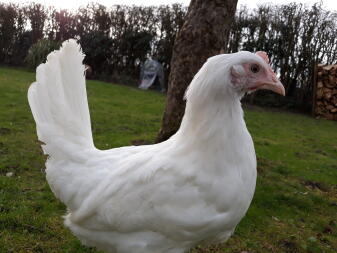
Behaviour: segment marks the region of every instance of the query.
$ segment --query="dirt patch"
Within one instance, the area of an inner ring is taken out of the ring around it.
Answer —
[[[145,145],[153,144],[153,143],[147,140],[135,140],[131,141],[131,144],[136,146]]]
[[[9,148],[5,147],[4,143],[0,142],[0,154],[2,155],[4,155],[8,154],[8,149]]]
[[[303,158],[301,159],[306,158],[308,157],[307,153],[301,152],[295,152],[294,155],[299,158]]]
[[[312,190],[318,189],[319,190],[324,192],[328,192],[329,190],[327,186],[322,183],[309,180],[305,180],[307,181],[303,181],[302,184],[308,188]]]
[[[328,155],[325,151],[318,149],[314,151],[316,152],[314,153],[320,154],[326,156]]]
[[[0,130],[0,135],[6,135],[10,133],[11,131],[11,130],[7,128],[1,127]]]
[[[257,169],[258,173],[262,173],[264,172],[268,169],[274,168],[280,166],[281,164],[280,162],[276,162],[265,158],[259,157],[257,157]]]
[[[296,243],[292,241],[284,239],[284,240],[279,241],[280,246],[286,251],[284,252],[291,253],[299,252],[299,249]]]

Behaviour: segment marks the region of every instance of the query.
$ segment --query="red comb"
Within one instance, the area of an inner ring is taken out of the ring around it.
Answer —
[[[266,52],[262,51],[258,51],[257,53],[256,51],[256,55],[260,56],[268,65],[269,63],[269,58]]]

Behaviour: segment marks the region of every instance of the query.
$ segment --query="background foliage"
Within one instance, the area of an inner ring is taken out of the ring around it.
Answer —
[[[34,69],[42,62],[44,62],[47,56],[50,52],[59,48],[61,44],[60,42],[46,39],[41,39],[31,46],[29,50],[25,59],[25,61],[27,65],[30,69]]]
[[[86,63],[90,65],[96,78],[109,76],[109,79],[125,75],[138,76],[139,68],[139,62],[143,61],[149,54],[158,55],[158,59],[163,62],[167,73],[169,69],[169,65],[175,34],[183,24],[186,8],[178,4],[155,7],[126,6],[116,5],[109,8],[99,4],[90,4],[85,7],[80,7],[77,11],[71,12],[67,10],[58,10],[52,7],[47,7],[36,3],[32,3],[24,5],[0,3],[0,64],[13,65],[23,65],[30,48],[34,46],[34,53],[44,55],[45,48],[54,43],[50,42],[61,42],[70,38],[75,38],[79,40],[86,55]],[[28,60],[29,65],[34,67],[35,63]],[[43,52],[38,52],[39,48]]]
[[[290,3],[292,4],[275,6],[271,5],[260,5],[257,9],[249,10],[245,7],[241,7],[237,12],[237,18],[232,30],[229,51],[234,52],[240,50],[256,51],[261,50],[265,51],[269,54],[272,66],[280,75],[280,79],[285,86],[287,97],[283,98],[275,96],[270,100],[264,98],[263,101],[278,101],[277,105],[281,106],[294,107],[307,110],[311,109],[313,85],[313,77],[314,65],[318,63],[330,64],[337,63],[337,39],[336,35],[337,27],[337,13],[322,9],[321,4],[316,3],[310,8],[302,4]],[[256,97],[267,96],[263,92],[253,94],[258,96]],[[259,99],[255,102],[259,103]]]
[[[33,67],[40,62],[31,62],[31,60],[43,61],[45,46],[71,38],[76,38],[80,41],[84,51],[87,56],[85,61],[92,67],[94,78],[105,79],[123,83],[134,83],[139,73],[139,65],[148,55],[152,55],[162,62],[167,76],[169,72],[173,45],[175,36],[183,24],[187,8],[179,4],[147,7],[117,5],[109,7],[98,4],[90,4],[75,11],[61,10],[34,3],[22,5],[0,3],[0,64],[22,66],[28,64]],[[261,104],[264,100],[264,104],[309,110],[311,106],[313,82],[313,65],[317,63],[337,63],[337,13],[322,9],[320,3],[309,7],[302,4],[293,3],[288,5],[261,5],[257,8],[252,10],[242,6],[238,9],[228,45],[223,45],[230,53],[242,50],[254,51],[263,50],[269,53],[273,68],[280,74],[282,82],[286,86],[287,96],[283,98],[260,92],[246,98],[248,101]],[[27,54],[32,46],[32,51],[42,58],[35,58]],[[265,97],[271,95],[271,100]]]

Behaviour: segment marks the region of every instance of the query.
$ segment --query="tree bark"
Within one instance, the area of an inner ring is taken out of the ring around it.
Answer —
[[[179,128],[185,109],[184,93],[186,89],[197,72],[209,57],[224,52],[227,48],[227,44],[229,37],[230,28],[234,18],[237,4],[237,0],[192,0],[189,7],[184,24],[177,35],[173,49],[171,64],[171,71],[169,77],[168,91],[166,102],[166,107],[163,118],[161,129],[157,137],[156,142],[164,141],[174,134]]]

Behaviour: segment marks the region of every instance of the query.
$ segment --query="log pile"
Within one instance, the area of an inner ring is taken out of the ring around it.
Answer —
[[[316,86],[314,90],[314,99],[313,112],[316,117],[321,118],[325,118],[331,120],[337,120],[337,65],[323,65],[319,64],[316,69]]]

